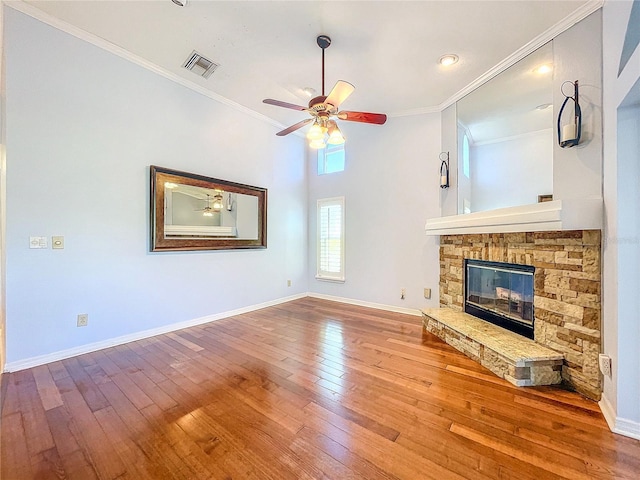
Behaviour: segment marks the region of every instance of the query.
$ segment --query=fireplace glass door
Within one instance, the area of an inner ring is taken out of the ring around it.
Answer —
[[[466,264],[465,301],[465,311],[484,319],[531,337],[533,330],[533,291],[534,267],[504,263],[467,260]]]

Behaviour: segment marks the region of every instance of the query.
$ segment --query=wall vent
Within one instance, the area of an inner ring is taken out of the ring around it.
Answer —
[[[194,50],[190,56],[182,66],[187,69],[205,78],[209,78],[216,68],[218,68],[220,65],[206,58],[200,54],[195,51]]]

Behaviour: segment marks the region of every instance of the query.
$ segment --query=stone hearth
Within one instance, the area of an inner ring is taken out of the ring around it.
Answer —
[[[562,379],[565,384],[592,399],[599,400],[601,393],[601,376],[598,369],[598,355],[601,349],[601,235],[599,230],[574,230],[568,231],[451,235],[441,235],[440,240],[440,305],[462,311],[463,307],[463,260],[467,258],[531,265],[536,268],[534,279],[534,341],[563,355],[565,359],[562,366]]]
[[[423,323],[426,330],[432,333],[501,377],[517,386],[533,386],[558,384],[562,382],[561,372],[564,356],[560,353],[543,346],[534,341],[463,312],[447,308],[423,309]]]

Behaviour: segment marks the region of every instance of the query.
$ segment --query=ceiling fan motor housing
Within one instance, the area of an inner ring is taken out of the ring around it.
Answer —
[[[324,103],[327,97],[328,96],[318,96],[310,100],[309,105],[309,110],[319,113],[325,111],[330,111],[333,107],[332,105]]]

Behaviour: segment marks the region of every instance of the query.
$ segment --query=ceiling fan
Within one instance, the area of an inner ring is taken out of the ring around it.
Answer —
[[[331,45],[331,38],[325,35],[319,35],[317,39],[317,44],[322,50],[322,95],[312,98],[309,102],[308,107],[301,106],[273,99],[264,99],[263,103],[291,109],[308,112],[312,117],[295,124],[277,133],[278,136],[284,136],[295,131],[312,122],[313,124],[307,135],[310,140],[310,146],[314,148],[325,148],[325,134],[328,134],[327,143],[334,144],[344,143],[344,139],[334,119],[381,125],[385,123],[387,118],[386,114],[351,111],[339,111],[339,107],[351,94],[355,88],[352,84],[342,80],[338,80],[329,94],[325,97],[325,80],[324,57],[325,49]]]
[[[211,205],[210,200],[210,195],[206,193],[206,206],[201,209],[197,209],[194,211],[202,211],[204,216],[213,216],[213,214],[221,211],[224,206],[223,203],[223,198],[220,192],[216,191],[216,195],[214,195],[213,205]]]

